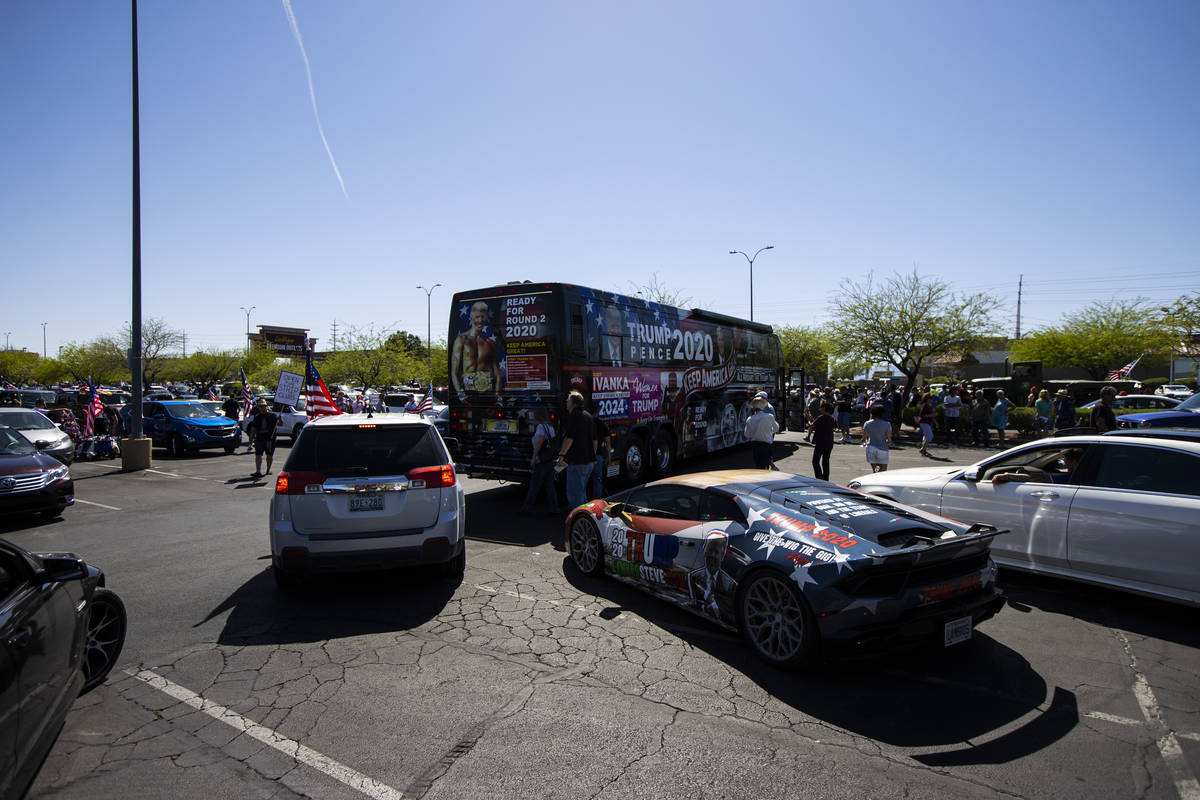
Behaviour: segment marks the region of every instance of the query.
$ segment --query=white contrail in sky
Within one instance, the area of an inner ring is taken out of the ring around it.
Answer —
[[[330,160],[331,164],[343,193],[347,200],[349,199],[343,180],[323,130],[317,106],[309,62],[292,8],[289,0],[282,0],[283,6],[287,15],[291,29],[299,47],[306,71],[310,98],[320,137]]]

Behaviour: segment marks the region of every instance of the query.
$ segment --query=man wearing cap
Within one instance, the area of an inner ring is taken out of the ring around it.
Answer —
[[[251,417],[246,426],[246,432],[253,445],[256,467],[252,477],[257,478],[262,476],[261,466],[264,453],[266,454],[267,464],[266,474],[270,474],[275,446],[275,441],[278,418],[269,408],[265,398],[259,398],[251,412]]]
[[[1061,388],[1055,394],[1053,423],[1055,431],[1063,430],[1077,427],[1075,404],[1073,396],[1066,388]]]
[[[777,415],[772,405],[770,404],[768,395],[766,391],[760,390],[755,395],[754,399],[761,399],[764,403],[764,410],[772,416],[777,418]]]
[[[751,444],[755,469],[771,469],[771,452],[774,435],[779,430],[779,426],[773,414],[767,412],[768,405],[765,392],[761,392],[752,399],[751,404],[752,411],[744,426],[744,436]]]
[[[1116,418],[1111,406],[1112,398],[1116,396],[1116,390],[1112,387],[1103,387],[1099,401],[1092,408],[1090,422],[1091,426],[1096,429],[1098,434],[1117,429]]]

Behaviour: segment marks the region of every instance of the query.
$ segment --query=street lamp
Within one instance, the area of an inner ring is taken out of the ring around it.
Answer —
[[[752,257],[740,250],[731,250],[729,254],[742,254],[747,260],[749,264],[750,292],[750,319],[752,322],[754,318],[753,309],[753,267],[754,261],[760,253],[766,250],[775,249],[770,245],[760,248]]]
[[[43,358],[46,358],[47,354],[46,339],[46,327],[48,324],[48,322],[41,323],[43,330]]]
[[[5,349],[6,351],[10,349],[9,344],[9,338],[11,334],[11,332],[5,332],[6,342]]]
[[[427,289],[423,286],[415,287],[426,292],[427,296],[427,347],[428,369],[428,375],[430,386],[430,393],[432,390],[432,362],[431,339],[431,325],[430,298],[433,290],[442,285],[438,283]]]
[[[246,333],[247,337],[245,347],[247,354],[249,350],[250,320],[251,313],[256,307],[252,306],[248,308],[244,307],[239,308],[246,313]]]

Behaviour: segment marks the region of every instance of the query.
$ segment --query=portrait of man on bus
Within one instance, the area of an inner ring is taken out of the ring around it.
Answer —
[[[608,363],[612,366],[623,366],[626,359],[624,344],[624,320],[622,310],[616,305],[605,305],[603,315],[603,332],[601,336],[601,351],[599,361]]]
[[[469,327],[456,337],[452,346],[451,369],[451,379],[455,392],[461,397],[467,392],[498,392],[502,385],[499,364],[499,349],[494,337],[487,330],[490,319],[490,311],[485,301],[479,300],[469,307]]]
[[[664,373],[660,376],[663,389],[661,405],[662,413],[669,419],[674,420],[678,412],[682,398],[681,388],[679,382],[679,372],[672,371]]]
[[[722,325],[715,328],[715,341],[714,364],[719,365],[726,363],[732,359],[734,351],[734,345],[730,330]]]

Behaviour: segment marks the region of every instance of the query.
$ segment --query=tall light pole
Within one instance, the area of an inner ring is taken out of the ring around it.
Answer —
[[[43,330],[43,358],[46,358],[47,354],[46,337],[46,327],[48,324],[48,322],[41,323]]]
[[[247,354],[249,350],[250,320],[251,312],[257,307],[252,306],[248,308],[244,307],[239,308],[246,313],[246,341],[245,350]]]
[[[750,319],[752,322],[754,318],[753,307],[753,267],[754,261],[760,253],[766,250],[775,249],[772,245],[761,247],[752,257],[740,250],[731,250],[729,254],[742,254],[747,260],[749,264],[750,310]]]
[[[6,351],[10,349],[9,344],[9,338],[11,334],[11,332],[5,332],[6,342],[5,349]]]
[[[428,376],[431,388],[432,380],[432,363],[431,340],[431,322],[430,299],[433,290],[442,285],[438,283],[427,289],[423,286],[415,287],[426,292],[427,296],[427,346],[428,368]]]

